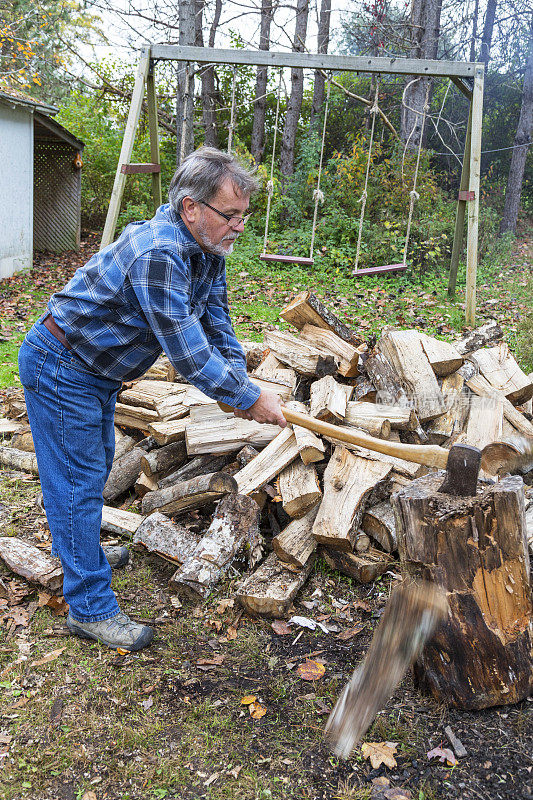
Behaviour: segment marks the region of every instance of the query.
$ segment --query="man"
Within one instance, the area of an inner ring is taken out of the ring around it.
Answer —
[[[246,222],[250,196],[257,188],[256,180],[234,157],[213,148],[201,148],[186,158],[173,177],[169,192],[169,204],[161,206],[152,220],[130,224],[116,242],[92,257],[48,303],[48,313],[35,324],[26,337],[19,354],[19,366],[37,458],[45,508],[53,541],[53,553],[60,557],[64,572],[64,594],[70,608],[67,624],[72,634],[99,641],[110,647],[137,650],[152,642],[153,629],[133,622],[119,607],[111,586],[111,567],[100,545],[102,494],[112,463],[114,451],[114,406],[122,382],[140,377],[164,350],[180,374],[209,396],[235,407],[237,416],[285,426],[278,396],[258,389],[247,377],[245,357],[233,331],[227,305],[225,261]]]

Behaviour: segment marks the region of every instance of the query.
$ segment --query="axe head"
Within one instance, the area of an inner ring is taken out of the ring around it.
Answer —
[[[447,616],[448,608],[445,592],[438,586],[428,583],[407,585],[403,584],[394,589],[378,625],[364,660],[356,670],[341,694],[328,720],[325,731],[325,738],[337,756],[347,758],[370,726],[376,715],[391,696],[410,665],[417,657],[437,626]]]
[[[439,492],[457,496],[475,496],[480,468],[482,454],[481,450],[473,446],[465,444],[455,444],[450,448],[447,463],[445,480],[439,489]]]

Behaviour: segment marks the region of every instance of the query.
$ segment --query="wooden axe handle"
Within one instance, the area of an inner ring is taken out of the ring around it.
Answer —
[[[448,461],[448,450],[436,445],[413,445],[379,439],[366,434],[357,432],[345,426],[339,426],[328,423],[299,412],[293,411],[282,405],[282,412],[287,422],[306,428],[318,434],[331,437],[336,440],[363,447],[367,449],[428,466],[445,469]],[[219,402],[218,404],[223,411],[228,412],[235,410],[225,403]]]

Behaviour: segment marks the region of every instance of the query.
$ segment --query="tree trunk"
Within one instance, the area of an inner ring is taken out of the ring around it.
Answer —
[[[439,493],[438,488],[442,476],[433,474],[418,479],[393,496],[392,501],[395,508],[400,559],[408,573],[433,581],[446,589],[450,610],[449,617],[425,648],[415,667],[415,675],[420,685],[440,702],[469,710],[516,703],[529,695],[533,688],[533,672],[531,623],[533,614],[530,592],[523,481],[519,476],[508,476],[484,490],[480,488],[476,497],[455,497]]]
[[[215,73],[213,65],[202,68],[201,78],[202,123],[205,132],[204,139],[204,145],[214,147],[218,147],[218,136],[215,106],[215,98],[216,94],[215,83]],[[222,0],[216,0],[213,19],[209,32],[208,45],[210,48],[214,48],[216,31],[220,20],[222,5]],[[204,47],[201,19],[198,25],[198,19],[199,15],[197,12],[196,42],[198,46]],[[197,0],[197,1],[202,8],[204,0]]]
[[[440,31],[440,20],[442,4],[442,0],[414,0],[411,19],[412,37],[412,44],[409,57],[420,59],[436,59],[437,55]],[[407,87],[401,113],[401,137],[403,142],[407,143],[408,149],[415,149],[419,145],[422,131],[423,111],[429,78],[412,81]]]
[[[469,60],[472,62],[476,61],[476,48],[477,30],[479,10],[479,0],[475,0],[474,7],[472,25],[472,29],[470,51]]]
[[[485,68],[486,70],[489,62],[495,16],[497,4],[497,0],[488,0],[485,16],[484,26],[482,36],[479,60],[485,64]]]
[[[194,73],[192,64],[188,66],[183,62],[178,62],[178,71],[176,109],[177,164],[194,149]],[[193,46],[196,42],[196,0],[179,0],[179,44]],[[182,134],[185,138],[182,143]]]
[[[329,44],[331,8],[331,0],[322,0],[318,27],[317,44],[317,53],[327,53]],[[324,101],[325,91],[325,79],[324,74],[320,71],[315,71],[313,98],[310,117],[310,128],[314,125],[321,112]]]
[[[530,28],[528,53],[524,77],[521,110],[514,142],[508,178],[503,215],[500,228],[500,234],[509,231],[514,233],[516,228],[518,214],[526,161],[533,130],[533,16],[532,14]]]
[[[257,73],[255,94],[256,100],[254,107],[253,125],[251,139],[251,152],[257,164],[261,163],[264,155],[265,139],[265,121],[267,100],[266,95],[268,79],[268,67],[257,67]],[[270,32],[273,15],[273,5],[272,0],[262,0],[261,9],[260,38],[259,50],[269,50],[270,42]]]
[[[281,172],[284,178],[290,177],[294,170],[295,145],[298,123],[300,115],[303,96],[303,69],[294,67],[291,71],[291,92],[287,108],[282,138],[280,162]],[[297,10],[293,48],[293,52],[304,52],[305,48],[309,6],[309,0],[297,0]]]

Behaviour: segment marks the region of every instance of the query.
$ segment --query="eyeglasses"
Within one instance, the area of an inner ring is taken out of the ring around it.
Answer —
[[[209,208],[225,219],[230,226],[236,227],[242,223],[245,225],[252,215],[253,211],[243,217],[235,216],[231,216],[224,213],[220,211],[205,201],[200,201],[201,203]]]

